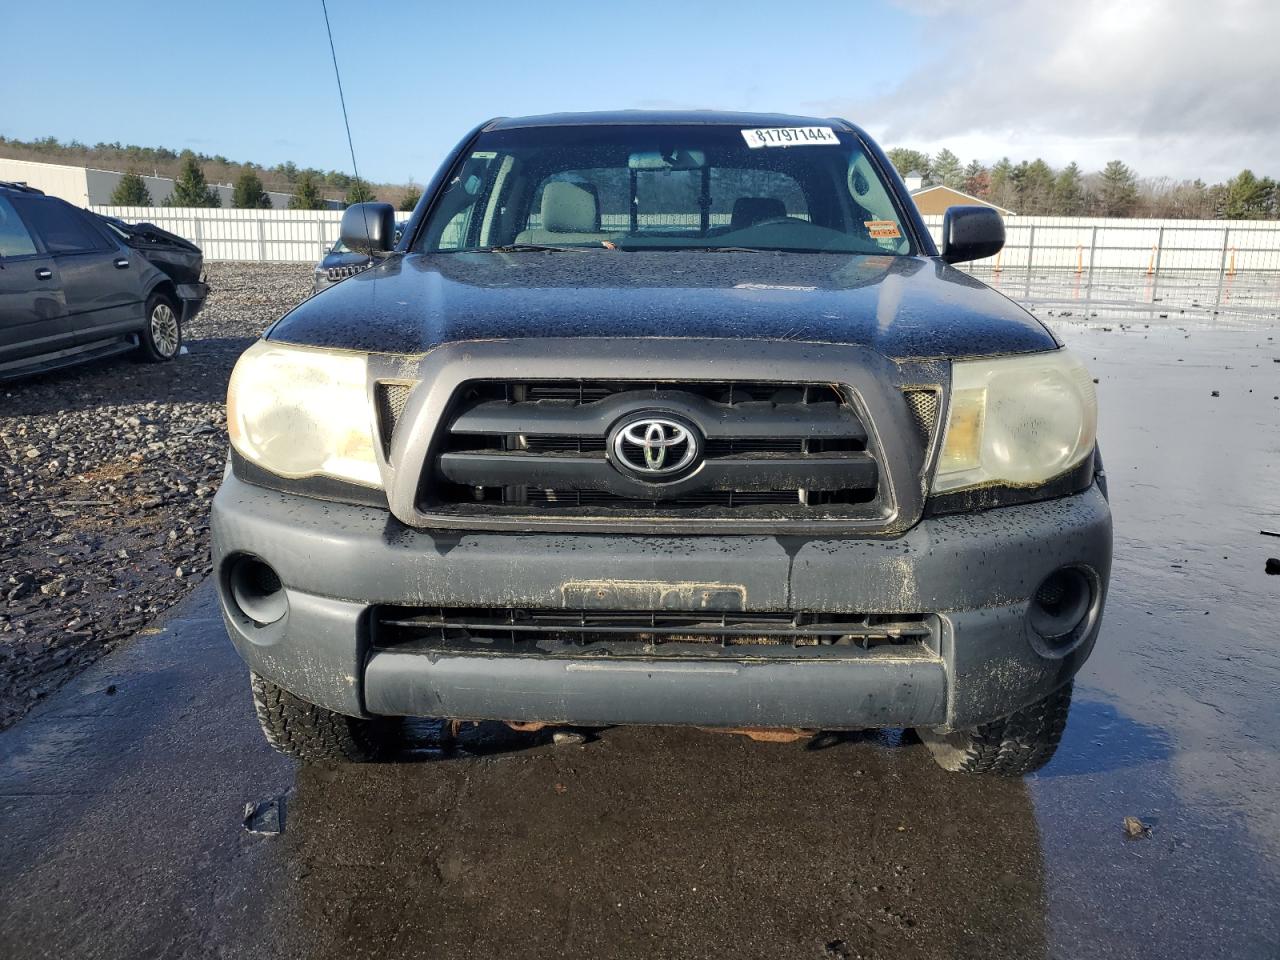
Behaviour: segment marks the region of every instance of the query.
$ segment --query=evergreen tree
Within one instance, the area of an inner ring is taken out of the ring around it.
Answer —
[[[1122,217],[1131,215],[1137,202],[1137,190],[1136,177],[1127,165],[1117,159],[1108,163],[1101,174],[1098,195],[1098,202],[1102,216]]]
[[[1031,162],[1019,165],[1019,212],[1031,215],[1044,215],[1053,212],[1053,207],[1055,180],[1053,171],[1045,161],[1039,158]]]
[[[303,171],[297,175],[294,193],[289,202],[289,209],[315,210],[324,208],[324,202],[318,185],[313,174],[309,171]]]
[[[208,186],[206,179],[194,155],[188,152],[184,159],[178,176],[175,180],[173,191],[168,201],[168,205],[186,207],[221,207],[221,201],[217,191]]]
[[[1226,219],[1266,219],[1271,213],[1271,205],[1274,199],[1275,185],[1269,178],[1258,179],[1251,170],[1245,169],[1226,183],[1225,212]]]
[[[1078,216],[1083,212],[1085,199],[1080,169],[1074,161],[1060,171],[1053,184],[1053,212],[1060,216]]]
[[[144,180],[140,175],[135,172],[131,171],[124,174],[109,198],[109,202],[113,205],[126,206],[152,206],[152,200]]]
[[[958,190],[963,188],[965,178],[965,174],[959,157],[947,148],[943,148],[933,158],[930,171],[930,178],[933,183],[942,185]]]
[[[272,204],[264,189],[262,181],[254,172],[247,170],[237,178],[233,191],[233,206],[242,209],[270,209]]]
[[[399,210],[404,212],[413,211],[421,197],[422,191],[413,186],[407,187],[401,198],[399,205]]]
[[[922,152],[906,148],[895,148],[887,152],[887,157],[903,178],[914,172],[927,177],[929,169],[929,156]]]
[[[345,201],[348,206],[357,203],[374,201],[376,199],[375,195],[366,183],[360,180],[353,180],[347,192]]]
[[[990,174],[990,187],[987,198],[998,206],[1018,212],[1018,185],[1015,178],[1015,169],[1007,157],[1004,157],[992,167]]]

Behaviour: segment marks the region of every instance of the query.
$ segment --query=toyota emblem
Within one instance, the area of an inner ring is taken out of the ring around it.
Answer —
[[[615,427],[610,445],[613,461],[622,471],[640,479],[653,480],[670,477],[685,471],[699,459],[702,448],[701,437],[693,426],[669,417],[641,414],[623,421]]]

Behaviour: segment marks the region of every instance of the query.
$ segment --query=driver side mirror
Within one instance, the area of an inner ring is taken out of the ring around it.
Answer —
[[[976,260],[992,256],[1001,250],[1005,242],[1005,229],[1002,217],[996,210],[983,206],[953,206],[945,212],[942,231],[941,259],[951,264]]]
[[[385,256],[394,246],[394,209],[391,204],[376,202],[356,203],[346,208],[341,221],[340,234],[341,240],[350,250],[373,257]]]

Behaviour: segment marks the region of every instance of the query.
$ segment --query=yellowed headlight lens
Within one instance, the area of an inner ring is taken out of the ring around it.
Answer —
[[[1097,410],[1092,380],[1083,364],[1066,349],[1049,353],[953,362],[949,411],[932,490],[939,493],[987,485],[1038,486],[1073,468],[1093,452],[1096,440]]]
[[[367,392],[367,359],[363,354],[339,353],[260,340],[242,355],[232,374],[228,395],[228,430],[233,447],[243,457],[275,475],[293,479],[327,476],[375,488],[382,486],[375,454],[373,423]]]
[[[980,390],[953,391],[944,444],[939,457],[938,473],[949,474],[976,468],[980,462],[985,399],[985,391]]]

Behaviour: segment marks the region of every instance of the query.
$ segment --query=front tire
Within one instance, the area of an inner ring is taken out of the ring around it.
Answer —
[[[1004,718],[971,728],[948,732],[919,728],[916,732],[929,749],[937,765],[950,772],[1010,777],[1019,777],[1042,768],[1054,755],[1066,725],[1072,694],[1072,682],[1068,683],[1048,696]]]
[[[145,307],[146,323],[140,337],[140,350],[144,358],[152,362],[168,362],[177,357],[181,349],[183,340],[179,308],[175,302],[165,294],[155,293],[149,297]]]
[[[278,752],[307,762],[325,764],[371,762],[387,756],[395,746],[394,721],[390,718],[354,718],[322,708],[301,699],[261,676],[251,672],[251,687],[256,714],[266,739]]]

